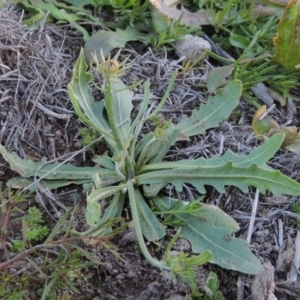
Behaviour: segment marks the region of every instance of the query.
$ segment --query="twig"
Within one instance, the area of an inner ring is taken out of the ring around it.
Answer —
[[[283,223],[281,219],[279,219],[278,222],[278,242],[280,248],[283,244]]]
[[[257,210],[258,203],[259,197],[259,193],[260,193],[258,189],[256,189],[256,191],[254,201],[252,206],[252,210],[251,215],[250,222],[248,230],[247,241],[249,245],[251,242],[252,231],[254,226],[255,218]]]
[[[300,231],[297,231],[297,235],[295,241],[295,249],[294,258],[289,275],[289,276],[288,280],[291,281],[298,282],[298,278],[300,278],[300,271],[299,273],[300,267]]]
[[[244,294],[245,286],[245,282],[244,275],[240,275],[238,278],[237,285],[237,300],[244,300]]]

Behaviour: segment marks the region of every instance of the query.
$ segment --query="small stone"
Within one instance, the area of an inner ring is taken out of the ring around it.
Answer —
[[[130,279],[137,277],[137,276],[136,272],[135,272],[131,270],[127,273],[126,277]]]
[[[58,129],[59,130],[56,130],[54,134],[55,136],[56,137],[61,138],[63,135],[62,131]]]
[[[191,35],[192,34],[187,34],[180,40],[175,43],[176,48],[176,54],[178,57],[182,57],[182,56],[186,57],[186,60],[191,60],[192,62],[196,61],[201,54],[205,51],[207,50],[211,51],[211,46],[209,42],[204,39],[200,37]]]

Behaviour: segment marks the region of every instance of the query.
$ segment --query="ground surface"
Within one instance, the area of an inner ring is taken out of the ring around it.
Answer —
[[[72,69],[83,41],[79,33],[65,26],[44,25],[38,28],[30,28],[21,24],[25,12],[13,10],[0,12],[0,143],[10,151],[14,151],[21,157],[37,161],[44,157],[51,161],[81,148],[79,130],[81,125],[73,111],[66,88],[71,79]],[[125,230],[112,239],[126,263],[121,261],[102,247],[92,249],[102,265],[89,267],[85,272],[93,276],[77,285],[78,293],[70,292],[71,299],[138,299],[169,299],[175,300],[184,299],[190,292],[189,286],[181,280],[148,265],[140,254],[130,230]],[[252,250],[271,273],[275,273],[276,296],[280,299],[300,299],[299,282],[290,288],[286,282],[292,265],[294,241],[296,234],[294,217],[290,210],[290,203],[297,199],[282,196],[277,198],[268,194],[259,198],[259,204],[250,246]],[[237,153],[244,154],[249,153],[259,142],[254,135],[250,125],[254,109],[242,100],[234,115],[218,129],[209,131],[203,136],[178,145],[168,154],[168,159],[208,156],[219,153],[221,146],[225,150],[230,149]],[[123,57],[130,55],[129,61],[133,64],[130,74],[123,79],[130,84],[149,78],[151,82],[152,100],[154,106],[162,96],[174,69],[180,68],[180,61],[172,51],[163,50],[157,53],[138,43],[133,43],[126,46],[122,52]],[[176,120],[204,102],[206,95],[195,86],[200,83],[205,83],[208,70],[212,68],[214,63],[205,61],[199,69],[182,74],[177,80],[167,105],[163,108],[161,116],[167,119]],[[237,236],[246,239],[255,191],[244,194],[233,188],[227,188],[226,193],[220,194],[209,188],[204,202],[216,204],[237,220],[241,228]],[[210,270],[216,271],[220,280],[220,287],[225,299],[255,299],[251,290],[254,278],[219,268],[213,264],[196,269],[198,283],[202,287]],[[297,155],[280,150],[270,163],[272,167],[279,169],[285,174],[299,181],[300,160]],[[28,203],[23,206],[24,211],[31,205],[36,205],[42,209],[48,225],[53,226],[54,222],[48,214],[55,218],[57,211],[64,210],[55,204],[50,205],[51,199],[41,193],[41,197],[33,196],[28,199]],[[52,192],[56,200],[66,206],[72,206],[71,199],[78,198],[81,202],[83,211],[85,204],[85,193],[80,186],[73,186]],[[5,160],[0,155],[0,180],[5,183],[17,174],[10,170]],[[296,113],[290,115],[283,109],[277,108],[272,112],[275,119],[296,122],[298,118]],[[88,159],[92,155],[88,152],[77,156],[72,162],[77,165],[90,165]],[[174,250],[190,251],[190,244],[182,239],[177,242]],[[13,225],[8,227],[12,238],[20,237],[20,227]],[[142,96],[142,88],[135,88],[135,100],[137,104]],[[78,214],[77,226],[84,226],[83,215]],[[39,299],[34,290],[38,285],[32,288],[30,299]],[[154,247],[151,252],[159,258],[162,250],[155,251]],[[12,273],[21,274],[16,266]],[[99,154],[105,150],[95,149]],[[261,286],[253,289],[258,290]]]

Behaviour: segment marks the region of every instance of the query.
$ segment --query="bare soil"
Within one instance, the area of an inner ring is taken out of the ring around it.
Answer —
[[[81,48],[84,44],[80,34],[67,26],[44,24],[36,28],[23,26],[24,11],[12,9],[0,11],[0,143],[23,158],[38,161],[42,158],[60,160],[63,155],[69,155],[81,148],[81,139],[79,135],[80,124],[72,108],[66,87],[71,80],[72,68]],[[298,272],[298,282],[288,281],[294,255],[296,231],[296,222],[289,205],[299,199],[282,196],[276,198],[270,194],[260,195],[250,248],[265,266],[264,273],[257,278],[226,270],[210,264],[195,269],[199,286],[203,286],[210,270],[217,273],[224,299],[262,299],[263,290],[270,291],[270,285],[274,285],[277,299],[300,299],[300,281]],[[92,249],[96,258],[102,263],[88,268],[82,272],[93,276],[88,279],[74,281],[79,293],[69,291],[70,299],[106,299],[113,300],[154,299],[175,300],[186,299],[190,292],[190,288],[182,279],[173,277],[166,271],[159,270],[149,265],[141,255],[133,234],[128,228],[111,239],[112,244],[116,246],[123,260],[119,259],[104,247],[98,246]],[[242,99],[238,109],[219,128],[206,132],[206,134],[175,146],[168,155],[167,159],[207,157],[230,149],[239,154],[247,154],[259,143],[250,126],[252,117],[255,109]],[[128,85],[150,78],[151,84],[151,104],[156,105],[163,95],[173,71],[177,68],[181,69],[181,62],[171,49],[165,49],[155,53],[149,48],[135,42],[126,45],[122,52],[122,58],[130,55],[131,71],[124,79]],[[205,84],[207,73],[216,63],[205,60],[198,69],[184,73],[179,76],[167,104],[162,110],[161,117],[175,122],[184,115],[188,115],[208,98],[206,92],[196,86],[200,83]],[[228,187],[225,193],[221,194],[208,187],[205,202],[216,204],[239,223],[241,229],[236,236],[246,239],[255,191],[251,190],[246,195],[236,188]],[[25,211],[32,205],[38,206],[43,212],[48,226],[52,228],[63,207],[75,205],[70,199],[79,199],[82,209],[77,216],[76,225],[84,227],[85,192],[81,186],[71,186],[52,191],[52,196],[63,206],[59,206],[44,194],[32,196],[22,207]],[[279,151],[269,164],[296,180],[300,181],[300,163],[299,156],[285,151]],[[293,102],[289,111],[278,106],[272,112],[272,117],[283,123],[288,121],[298,125],[298,104]],[[4,159],[0,155],[0,180],[4,183],[16,176]],[[79,166],[90,165],[91,151],[77,156],[71,163]],[[175,250],[191,252],[189,243],[182,238],[176,243]],[[36,281],[25,299],[40,299],[35,291],[44,285]],[[20,226],[10,225],[9,236],[14,239],[21,237]],[[142,85],[134,89],[136,108],[143,94]],[[149,244],[153,255],[160,259],[166,244],[159,249]],[[16,276],[22,276],[21,266],[12,268],[10,272]],[[189,191],[198,196],[194,189],[184,191],[182,196],[189,200]],[[4,248],[0,246],[0,262],[5,261]],[[93,151],[100,154],[107,150],[101,146]],[[129,221],[131,217],[124,214],[124,218]],[[63,290],[56,297],[61,297]],[[271,299],[267,294],[264,299]],[[145,127],[144,132],[150,129]]]

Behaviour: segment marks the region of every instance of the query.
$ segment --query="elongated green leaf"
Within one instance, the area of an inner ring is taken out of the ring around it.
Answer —
[[[132,140],[129,152],[131,159],[135,160],[137,156],[140,152],[141,151],[137,152],[137,148],[139,143],[137,141],[143,126],[143,122],[141,122],[141,120],[147,109],[149,104],[150,96],[150,83],[149,79],[145,82],[144,87],[144,94],[143,99],[139,107],[139,111],[137,115],[132,123],[130,135],[131,133],[133,136],[133,140]]]
[[[230,161],[222,166],[212,167],[192,167],[188,165],[184,168],[175,168],[164,170],[150,172],[137,176],[136,179],[139,185],[146,184],[153,184],[170,183],[174,184],[177,191],[182,191],[182,183],[189,183],[195,186],[200,193],[205,193],[205,189],[204,185],[210,185],[215,187],[219,192],[223,192],[226,185],[236,186],[246,193],[248,190],[248,186],[253,186],[258,188],[264,194],[266,190],[270,190],[275,195],[285,194],[290,195],[300,195],[300,184],[293,180],[285,176],[278,171],[267,170],[259,168],[255,163],[248,167],[235,167]]]
[[[141,195],[137,188],[134,188],[133,183],[130,179],[128,182],[127,180],[127,185],[129,201],[131,209],[133,222],[134,223],[136,236],[141,250],[146,259],[154,266],[159,268],[170,269],[163,263],[158,261],[152,257],[147,248],[145,243],[141,226],[139,209],[138,208],[137,203],[138,201],[137,196]]]
[[[181,229],[180,236],[189,240],[192,246],[193,253],[200,253],[206,250],[210,250],[213,254],[210,262],[217,264],[223,268],[230,269],[250,274],[256,274],[260,271],[261,267],[260,261],[255,257],[249,249],[246,241],[233,237],[232,234],[237,228],[232,225],[235,221],[226,223],[226,221],[221,221],[215,218],[219,215],[214,214],[214,209],[209,210],[207,205],[204,210],[200,207],[198,216],[187,214],[177,214],[173,217],[183,222],[184,225],[180,225]],[[168,197],[157,197],[152,200],[164,203],[165,208],[169,209],[172,203]],[[227,220],[230,218],[228,215]]]
[[[234,166],[243,167],[248,167],[252,164],[255,163],[261,167],[265,168],[270,170],[271,168],[264,164],[277,152],[284,139],[284,134],[276,134],[264,142],[260,147],[256,147],[250,154],[246,155],[238,155],[229,150],[222,156],[216,155],[208,159],[202,157],[198,159],[194,160],[183,160],[175,162],[166,162],[158,164],[152,164],[148,166],[144,166],[139,172],[142,173],[148,171],[164,169],[177,168],[183,168],[190,167],[194,168],[195,166],[204,167],[215,167],[224,165],[226,162],[231,161]]]
[[[62,165],[57,168],[59,164],[58,162],[47,164],[45,160],[41,160],[40,162],[34,162],[30,160],[22,159],[15,153],[10,153],[0,144],[0,152],[8,163],[10,164],[10,168],[18,173],[23,177],[27,178],[35,176],[40,177],[45,176],[45,179],[50,180],[84,180],[91,181],[94,174],[98,174],[101,182],[104,186],[109,183],[111,184],[121,181],[114,171],[115,170],[108,170],[103,168],[89,167],[77,167],[70,164],[66,164]]]
[[[203,132],[210,128],[217,127],[219,123],[227,119],[232,111],[237,105],[241,96],[242,90],[242,85],[240,81],[235,80],[230,83],[223,89],[219,89],[214,96],[209,97],[208,101],[205,105],[201,105],[199,110],[195,110],[189,118],[185,117],[183,119],[178,125],[171,126],[176,129],[180,129],[181,134],[187,137],[205,133]]]
[[[113,198],[111,202],[107,208],[106,208],[104,213],[100,220],[97,222],[97,226],[98,226],[109,220],[113,219],[117,217],[121,217],[121,214],[122,212],[125,199],[125,194],[121,193],[116,193]]]
[[[95,102],[91,94],[91,91],[89,85],[93,80],[93,76],[89,73],[87,73],[87,64],[85,63],[83,50],[81,49],[80,55],[76,61],[73,71],[72,81],[68,86],[69,96],[76,113],[81,120],[102,134],[106,140],[113,149],[116,149],[116,145],[110,133],[110,129],[103,115],[104,104],[103,100],[98,102]]]
[[[166,234],[165,230],[166,228],[167,227],[160,223],[147,204],[139,190],[140,189],[135,189],[135,193],[137,206],[138,208],[139,218],[143,234],[149,242],[150,241],[157,241],[164,237]]]
[[[144,146],[144,147],[141,153],[138,158],[136,165],[136,168],[137,170],[147,163],[150,159],[158,153],[160,148],[162,144],[162,140],[158,138],[154,137]]]
[[[42,187],[46,187],[49,190],[67,186],[71,184],[75,184],[80,185],[91,182],[91,179],[73,180],[64,180],[60,179],[62,180],[41,180],[40,184]],[[17,189],[24,189],[30,186],[28,190],[32,191],[36,191],[36,187],[33,183],[34,181],[35,180],[26,178],[20,177],[14,177],[7,182],[7,186]]]
[[[111,80],[111,88],[114,106],[115,118],[115,122],[118,126],[117,128],[119,135],[122,140],[124,145],[130,139],[129,134],[130,136],[131,113],[133,107],[132,102],[133,94],[123,82],[119,78],[115,78]]]
[[[174,144],[176,142],[178,135],[181,132],[177,129],[169,133],[167,130],[166,134],[159,140],[161,140],[161,144],[159,148],[159,152],[158,150],[157,153],[150,161],[150,164],[158,163],[162,162],[162,161],[167,153]]]
[[[147,133],[140,141],[139,141],[135,147],[135,159],[137,160],[138,157],[146,145],[150,140],[154,138],[154,133],[152,132]]]
[[[96,226],[96,228],[100,226],[105,224],[105,223],[115,219],[117,217],[121,217],[121,213],[123,208],[125,197],[124,193],[119,192],[119,193],[114,194],[113,198],[111,202],[107,208],[106,208],[104,213],[102,217],[97,220],[95,220]],[[104,236],[107,234],[111,233],[113,230],[112,226],[103,226],[97,233],[98,236]],[[96,216],[95,214],[95,219],[96,219],[97,214]],[[86,233],[89,235],[89,232]],[[92,230],[95,228],[94,226]],[[101,233],[101,235],[98,234]]]
[[[265,164],[270,158],[272,158],[279,148],[284,140],[284,134],[276,134],[270,138],[265,141],[261,146],[255,148],[250,154],[246,155],[238,155],[234,153],[230,150],[226,152],[223,156],[216,155],[208,159],[202,157],[195,160],[182,160],[175,162],[167,162],[148,165],[143,167],[139,170],[139,174],[150,171],[175,168],[194,168],[195,166],[204,167],[215,167],[224,165],[226,162],[231,161],[234,166],[239,167],[248,167],[255,163],[261,168],[269,170],[273,169]]]
[[[85,214],[87,222],[91,227],[95,227],[101,216],[101,207],[99,203],[97,202],[103,199],[119,193],[124,189],[126,188],[126,184],[121,185],[117,186],[106,187],[101,189],[95,189],[93,188],[91,192],[87,197],[87,201],[86,214]]]
[[[99,155],[101,156],[96,156],[92,159],[93,161],[94,162],[102,166],[107,169],[111,170],[115,170],[115,165],[111,158],[107,155]]]

